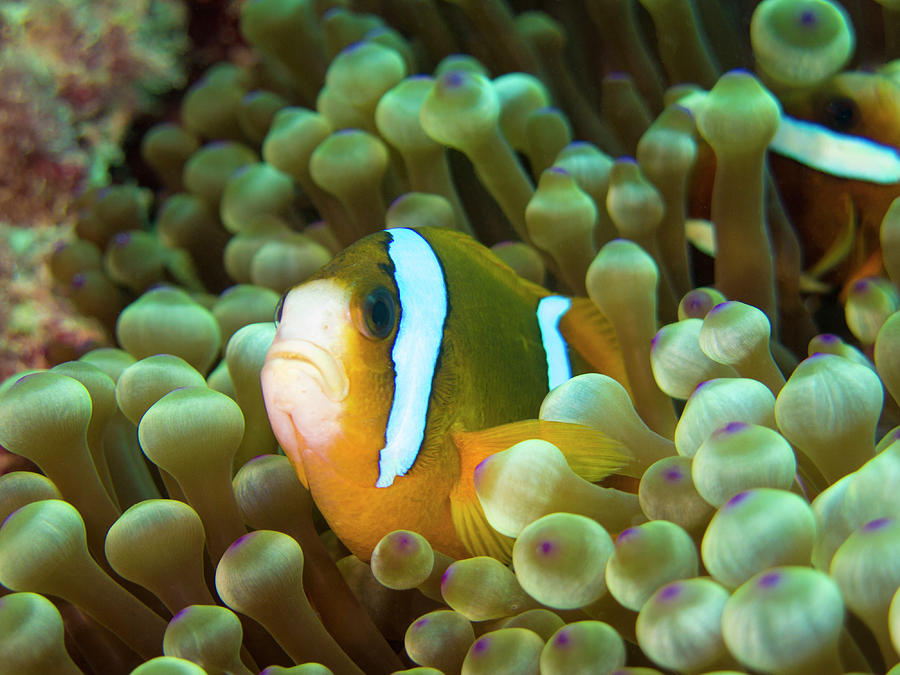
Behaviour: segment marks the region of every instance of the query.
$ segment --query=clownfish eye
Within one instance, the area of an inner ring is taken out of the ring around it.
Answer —
[[[276,306],[274,314],[274,320],[276,327],[280,324],[282,318],[282,314],[287,294],[286,291],[280,298]]]
[[[859,111],[856,103],[850,98],[843,96],[838,96],[828,100],[824,105],[825,125],[834,131],[845,132],[851,129],[859,121]]]
[[[364,332],[370,337],[376,339],[382,339],[386,337],[392,332],[396,318],[396,307],[394,297],[386,287],[379,287],[366,294],[361,305]]]

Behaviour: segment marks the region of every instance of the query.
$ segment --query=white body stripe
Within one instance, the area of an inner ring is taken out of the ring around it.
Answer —
[[[900,181],[900,156],[894,148],[880,144],[866,138],[839,133],[817,124],[782,116],[780,124],[770,145],[771,150],[818,170],[839,177],[882,184],[890,184]]]
[[[404,475],[414,464],[424,438],[428,405],[436,362],[439,354],[447,310],[447,294],[442,268],[428,241],[413,230],[404,228],[391,228],[392,241],[388,245],[388,252],[395,269],[394,277],[398,289],[401,317],[391,355],[394,365],[395,378],[394,397],[386,429],[385,444],[379,454],[379,475],[375,487],[387,487],[391,485],[396,477]]]
[[[561,296],[547,296],[540,300],[537,310],[537,317],[547,362],[548,386],[550,391],[572,377],[571,366],[569,359],[566,342],[559,329],[559,322],[561,318],[571,307],[571,299]]]
[[[882,184],[900,183],[900,153],[894,148],[862,137],[836,132],[816,123],[796,119],[782,113],[779,126],[769,146],[772,151],[797,161],[811,168],[839,177]],[[707,92],[695,92],[678,100],[676,104],[688,110],[696,118],[702,110]]]

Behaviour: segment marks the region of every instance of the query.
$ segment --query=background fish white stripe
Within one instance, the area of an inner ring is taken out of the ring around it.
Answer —
[[[386,429],[386,443],[379,453],[379,475],[375,487],[389,487],[396,477],[404,475],[414,463],[424,438],[427,411],[434,371],[440,348],[447,309],[446,285],[440,264],[429,243],[415,231],[403,228],[389,229],[392,239],[388,246],[388,253],[395,267],[395,281],[398,289],[401,313],[400,323],[392,351],[395,375],[394,397]]]
[[[540,300],[537,310],[537,317],[547,362],[548,384],[548,390],[553,389],[571,378],[571,366],[568,356],[566,342],[558,327],[560,319],[571,308],[571,299],[561,296],[547,296]]]
[[[769,146],[770,150],[817,170],[838,177],[881,184],[889,184],[900,182],[900,154],[896,149],[863,137],[840,133],[813,122],[798,119],[782,114],[778,128]],[[686,109],[696,118],[702,110],[707,92],[695,92],[678,100],[677,105]]]
[[[840,177],[883,184],[900,182],[900,156],[895,149],[875,142],[866,138],[838,133],[820,125],[783,116],[770,148],[780,154],[796,160],[812,168]]]

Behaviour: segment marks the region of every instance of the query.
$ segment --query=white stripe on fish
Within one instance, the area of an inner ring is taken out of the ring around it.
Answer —
[[[900,156],[895,149],[863,137],[839,133],[818,124],[796,119],[783,115],[776,133],[769,146],[774,152],[802,163],[809,167],[837,177],[883,184],[891,184],[900,181]]]
[[[563,296],[548,296],[540,299],[537,310],[537,317],[547,362],[548,384],[548,390],[552,390],[572,377],[571,365],[568,356],[568,348],[566,342],[559,329],[559,322],[562,317],[571,308],[571,300]]]
[[[385,445],[379,452],[379,475],[375,487],[391,486],[395,478],[406,474],[415,461],[424,438],[428,407],[434,372],[441,345],[447,309],[447,292],[442,268],[430,244],[414,230],[403,228],[393,228],[389,230],[392,239],[388,246],[388,254],[395,268],[394,277],[398,290],[400,309],[400,322],[391,354],[394,366],[395,380],[394,396],[385,434]]]

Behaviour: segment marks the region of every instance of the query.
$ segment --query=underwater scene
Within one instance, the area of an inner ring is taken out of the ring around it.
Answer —
[[[886,0],[0,0],[0,675],[361,675],[538,675],[701,673],[820,675],[900,672],[900,4]]]

